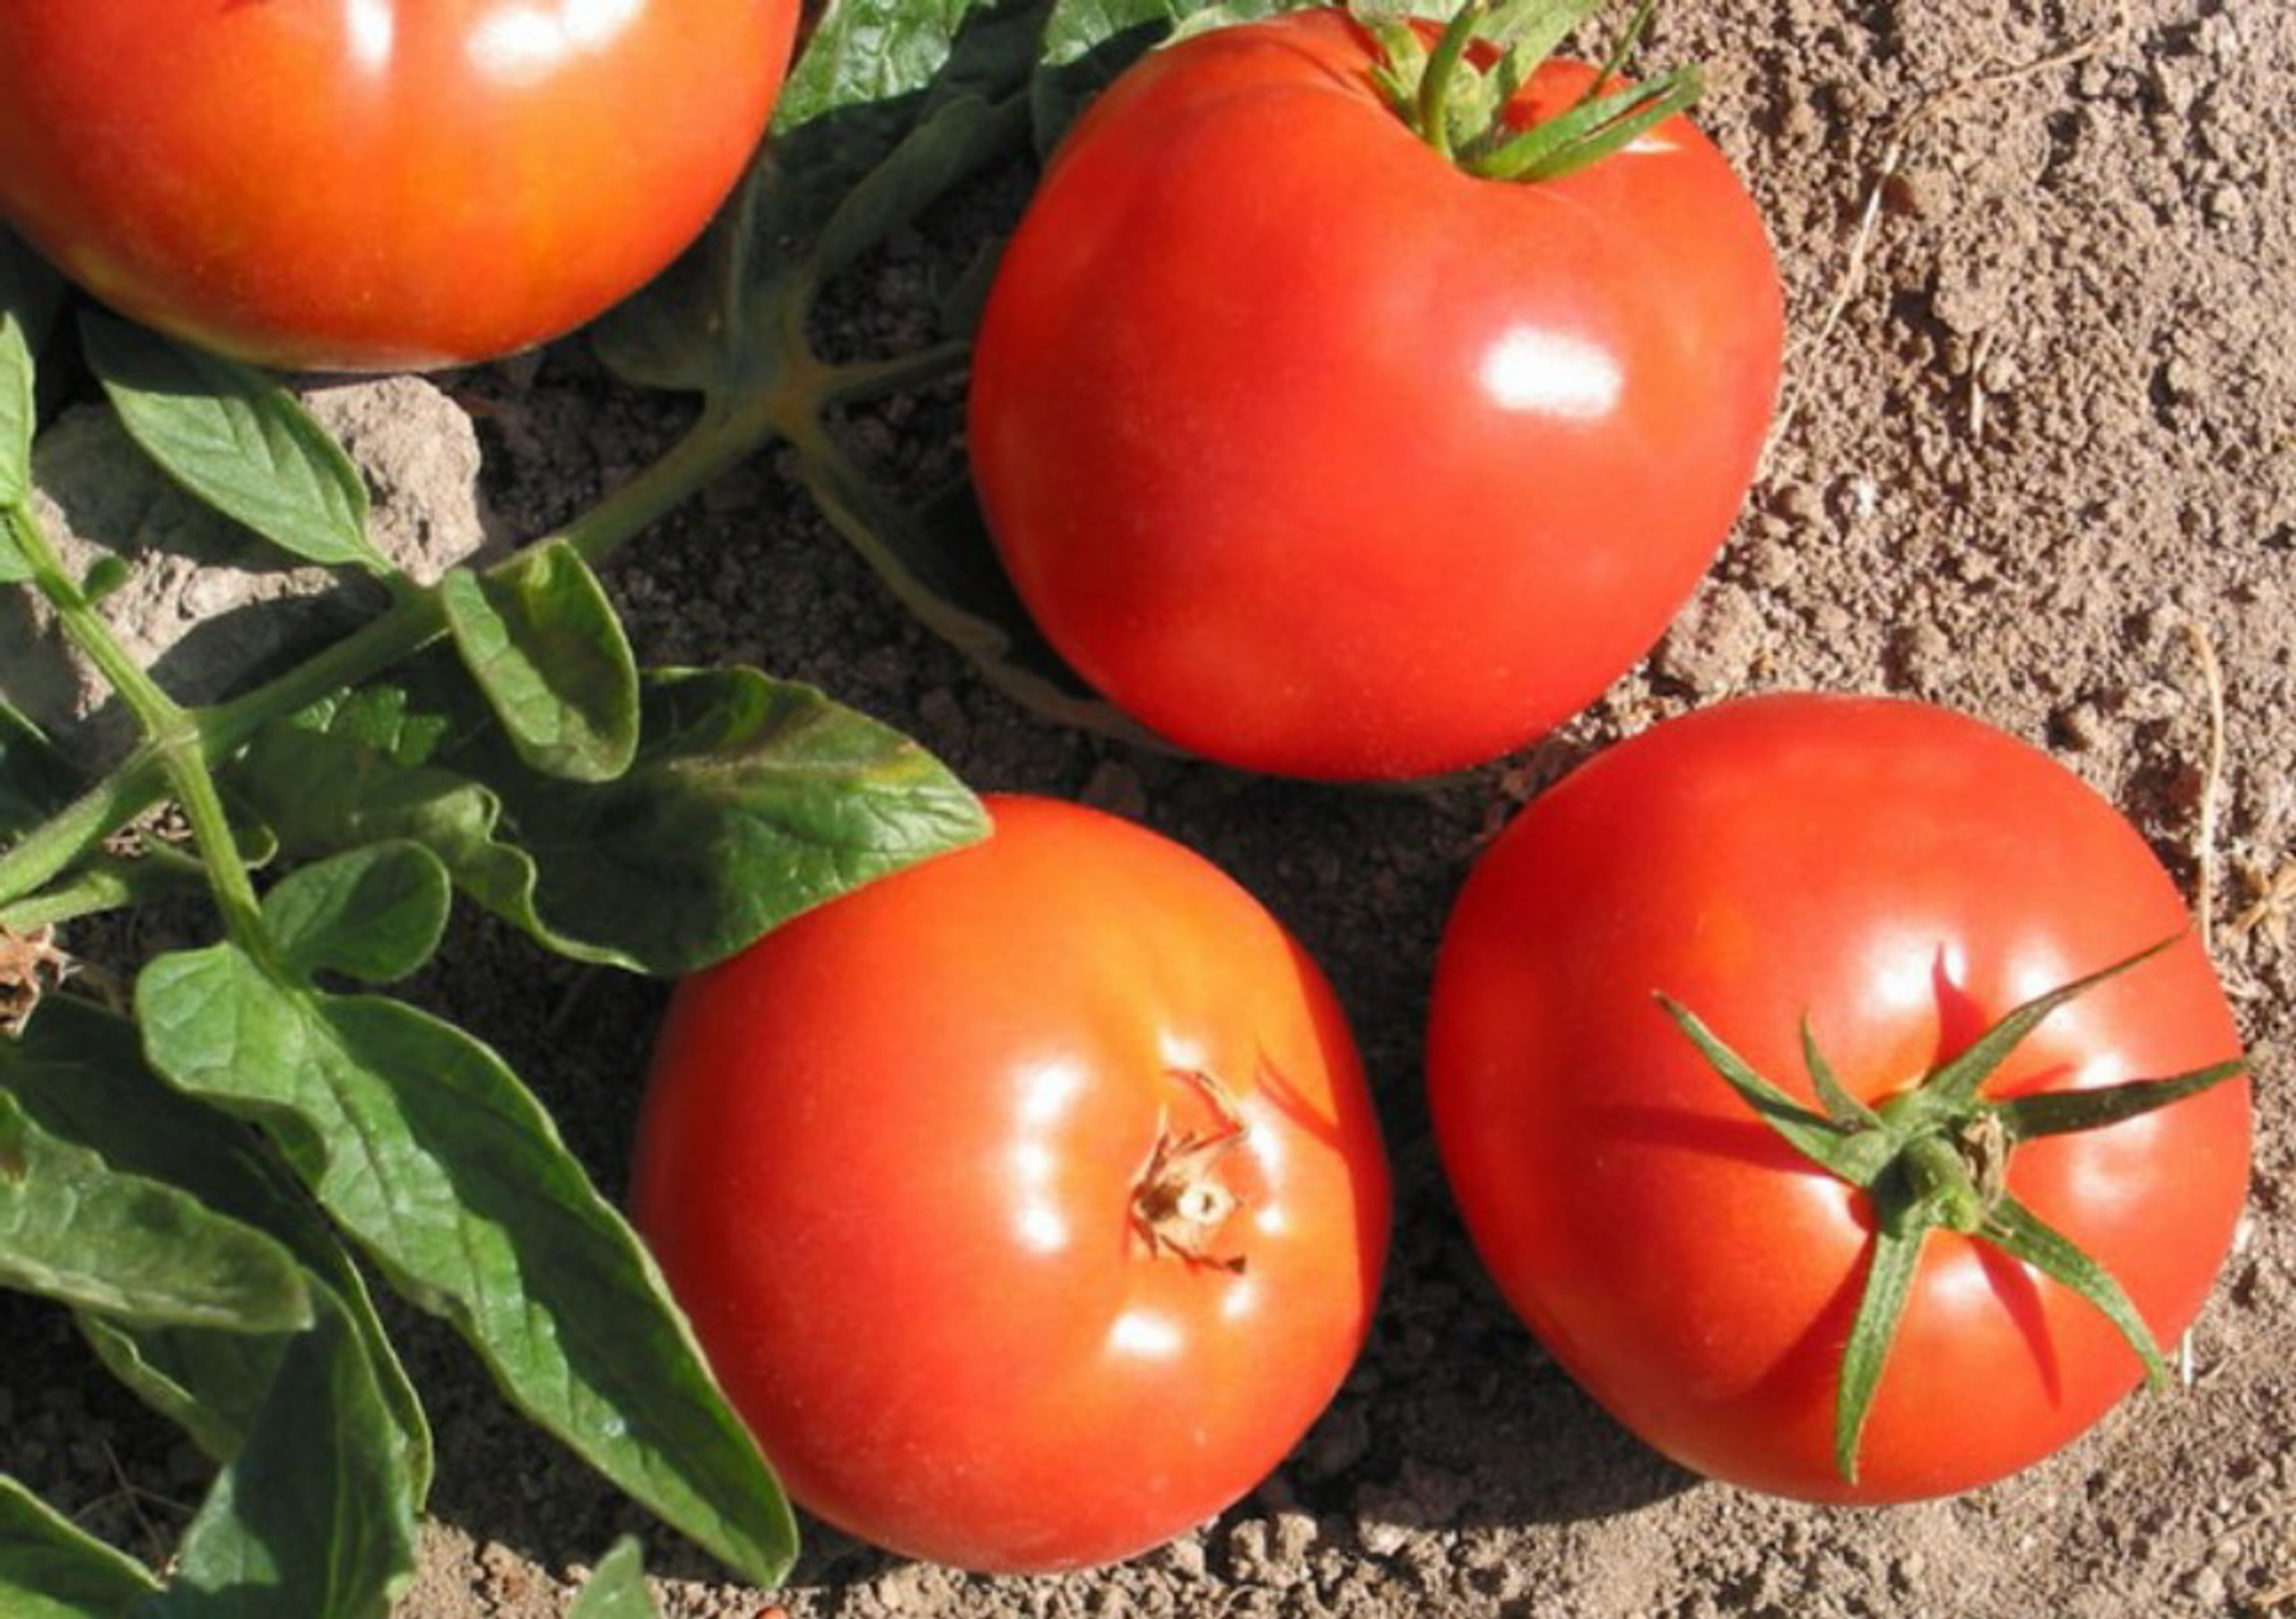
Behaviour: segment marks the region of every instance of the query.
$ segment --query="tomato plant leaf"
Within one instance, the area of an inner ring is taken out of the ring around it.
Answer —
[[[615,782],[578,788],[518,771],[513,761],[460,753],[455,757],[500,792],[519,845],[535,862],[535,909],[562,929],[578,920],[583,936],[664,974],[685,973],[734,953],[779,922],[874,878],[985,834],[987,822],[976,799],[947,769],[914,741],[804,686],[738,668],[650,671],[643,682],[644,734],[633,766]]]
[[[774,139],[705,239],[652,285],[592,326],[591,339],[603,361],[623,380],[646,388],[704,394],[720,405],[778,396],[782,422],[806,417],[822,400],[792,396],[823,385],[808,359],[805,316],[822,280],[903,225],[967,176],[979,172],[1017,146],[1022,129],[1018,100],[1033,62],[1038,0],[848,0],[828,10],[777,103]]]
[[[90,314],[82,320],[83,350],[131,437],[169,475],[198,499],[298,558],[326,565],[356,565],[381,576],[393,570],[365,531],[370,501],[363,481],[345,453],[284,387],[249,367],[175,342],[117,318]]]
[[[842,0],[823,20],[791,74],[777,108],[773,126],[784,178],[777,188],[776,223],[803,230],[802,240],[840,205],[840,199],[943,100],[966,95],[996,101],[1024,86],[1032,70],[1042,25],[1043,0]]]
[[[52,1134],[35,1122],[13,1094],[0,1090],[0,1284],[130,1321],[261,1331],[300,1327],[309,1322],[310,1307],[300,1268],[278,1241],[170,1185],[115,1170],[92,1151]]]
[[[17,507],[30,501],[31,492],[31,447],[36,426],[35,375],[31,351],[23,326],[13,309],[0,303],[0,507]],[[7,560],[16,549],[5,537],[0,537],[0,582],[12,579]]]
[[[624,1536],[604,1556],[568,1610],[567,1619],[658,1619],[658,1610],[644,1583],[641,1545],[634,1538]]]
[[[224,1464],[240,1452],[275,1380],[282,1358],[293,1335],[227,1332],[183,1327],[130,1327],[83,1311],[77,1320],[82,1334],[106,1369],[151,1408],[175,1423],[211,1458]]]
[[[641,683],[642,740],[632,767],[614,782],[583,787],[528,771],[511,747],[453,713],[451,683],[423,678],[413,699],[406,687],[376,688],[259,735],[232,783],[290,849],[319,854],[386,839],[411,839],[431,849],[469,897],[561,954],[665,975],[689,971],[741,948],[774,924],[866,881],[981,835],[986,824],[977,802],[956,778],[915,742],[804,687],[735,669],[649,672]],[[461,737],[452,751],[436,745],[451,731]]]
[[[0,586],[26,583],[35,578],[23,539],[19,537],[22,526],[29,520],[22,506],[0,503]]]
[[[484,574],[457,568],[441,580],[441,601],[456,646],[526,763],[544,774],[586,783],[610,780],[626,770],[638,744],[638,670],[624,631],[596,577],[570,544],[554,541],[534,547]]]
[[[282,986],[239,948],[228,944],[157,958],[139,975],[138,994],[153,1063],[176,1085],[245,1115],[264,1128],[328,1212],[414,1303],[448,1319],[474,1345],[509,1399],[619,1485],[751,1580],[774,1584],[794,1554],[795,1525],[771,1474],[719,1394],[644,1248],[563,1146],[548,1115],[496,1054],[461,1031],[404,1004],[370,996],[337,997]]]
[[[0,1474],[0,1612],[13,1619],[109,1619],[159,1589],[157,1580],[143,1565],[82,1530],[11,1477]]]
[[[373,1309],[363,1275],[301,1188],[240,1123],[165,1084],[145,1065],[136,1026],[83,1000],[50,997],[20,1040],[0,1042],[0,1084],[47,1128],[98,1152],[115,1166],[183,1188],[213,1208],[269,1232],[286,1244],[350,1315],[397,1424],[396,1449],[414,1498],[427,1495],[431,1468],[430,1440],[422,1408]],[[135,1327],[113,1320],[91,1335],[99,1354],[164,1414],[176,1418],[219,1461],[236,1452],[269,1384],[276,1343],[264,1334],[211,1334],[199,1328]],[[238,1342],[219,1345],[203,1340],[229,1336]]]
[[[316,1325],[286,1343],[274,1376],[242,1446],[218,1476],[182,1540],[168,1591],[139,1612],[138,1619],[383,1619],[414,1569],[417,1504],[396,1451],[394,1417],[356,1330],[330,1293],[321,1287]]]
[[[417,843],[403,840],[360,848],[293,873],[264,896],[263,915],[286,965],[308,978],[322,971],[337,972],[371,985],[396,982],[420,969],[437,949],[451,910],[451,884],[439,857]]]
[[[645,971],[645,963],[626,953],[561,933],[543,918],[535,903],[540,875],[532,857],[499,836],[503,812],[500,795],[464,775],[421,762],[424,749],[395,749],[388,736],[406,696],[399,687],[378,687],[261,731],[230,777],[233,788],[290,850],[304,856],[326,855],[385,840],[411,840],[427,849],[444,865],[459,890],[552,952],[577,960]]]
[[[1288,7],[1283,0],[1055,0],[1046,18],[1039,62],[1029,88],[1034,137],[1039,156],[1048,155],[1083,108],[1123,70],[1149,49],[1194,31],[1268,17]]]

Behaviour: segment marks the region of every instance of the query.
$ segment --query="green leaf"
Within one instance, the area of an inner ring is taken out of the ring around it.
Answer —
[[[610,780],[628,768],[638,741],[638,675],[627,637],[600,582],[571,545],[557,541],[534,547],[485,575],[457,568],[441,583],[441,600],[456,647],[526,763],[544,774],[586,783]]]
[[[622,380],[650,388],[701,393],[718,402],[783,398],[785,421],[819,409],[822,381],[806,349],[806,315],[823,279],[910,220],[963,178],[1009,155],[1022,135],[1022,121],[1001,109],[1017,106],[1033,62],[1041,0],[843,0],[827,10],[777,103],[774,139],[709,233],[669,272],[591,328],[598,355]]]
[[[420,1404],[374,1311],[363,1275],[301,1188],[242,1124],[163,1083],[144,1063],[135,1026],[83,1000],[52,996],[18,1041],[0,1041],[0,1084],[46,1128],[100,1153],[114,1166],[184,1188],[213,1208],[273,1234],[287,1245],[351,1315],[397,1427],[396,1449],[413,1499],[428,1494],[431,1465],[430,1436]],[[176,1420],[218,1461],[236,1455],[269,1387],[279,1340],[260,1334],[224,1334],[184,1327],[132,1327],[110,1321],[88,1331],[97,1349],[138,1394]]]
[[[419,970],[434,953],[448,919],[452,895],[449,875],[437,856],[418,843],[401,840],[359,848],[295,873],[276,884],[263,899],[263,915],[283,962],[307,979],[323,971],[340,973],[372,985],[394,982]]]
[[[566,1151],[548,1116],[497,1056],[460,1031],[402,1003],[370,997],[335,997],[283,987],[233,945],[159,957],[140,976],[137,991],[154,1065],[175,1084],[258,1122],[328,1211],[413,1301],[452,1322],[477,1349],[508,1397],[627,1492],[755,1583],[778,1582],[794,1553],[794,1523],[769,1470],[718,1392],[646,1250]]]
[[[873,878],[983,835],[986,818],[965,787],[914,742],[805,688],[740,669],[651,672],[643,678],[641,746],[622,779],[591,788],[527,771],[508,743],[467,739],[449,753],[440,740],[469,727],[448,718],[453,694],[434,680],[411,698],[407,688],[378,688],[258,736],[232,784],[291,849],[315,854],[385,839],[412,839],[433,849],[465,893],[559,953],[663,974],[681,974],[739,950],[776,923]]]
[[[839,199],[944,100],[970,95],[994,101],[1024,86],[1032,72],[1043,23],[1044,0],[841,0],[821,22],[777,104],[774,123],[785,195],[809,202],[781,212],[785,223],[815,222],[836,210]]]
[[[16,507],[28,503],[31,494],[31,447],[36,427],[35,372],[30,341],[16,311],[0,303],[0,507]],[[0,539],[0,582],[22,575],[11,575],[7,560],[15,547]]]
[[[0,1090],[0,1283],[125,1320],[156,1325],[191,1325],[262,1332],[300,1327],[309,1322],[310,1306],[299,1266],[274,1238],[208,1207],[179,1188],[113,1169],[98,1155],[38,1126],[13,1094]]]
[[[32,553],[26,527],[32,520],[28,507],[0,504],[0,586],[25,583],[34,579],[36,574],[30,559]]]
[[[1045,23],[1040,57],[1029,91],[1039,154],[1048,154],[1083,107],[1130,65],[1149,49],[1212,29],[1264,19],[1297,6],[1294,0],[1054,0]]]
[[[602,1560],[568,1610],[566,1619],[658,1619],[658,1611],[644,1582],[641,1548],[636,1539],[623,1536]]]
[[[643,971],[646,964],[628,953],[558,931],[535,908],[539,873],[531,856],[500,838],[502,807],[500,795],[457,772],[422,762],[428,745],[401,746],[406,734],[428,728],[427,721],[405,717],[404,689],[377,686],[263,731],[227,776],[233,789],[291,851],[306,856],[328,854],[390,840],[411,840],[427,849],[447,867],[457,889],[555,953],[578,960]]]
[[[230,1462],[243,1448],[277,1377],[283,1357],[296,1335],[225,1332],[196,1328],[127,1327],[83,1311],[76,1319],[83,1336],[105,1367],[146,1405],[182,1430],[202,1451],[219,1464]]]
[[[110,1619],[159,1589],[156,1580],[142,1565],[77,1528],[11,1477],[0,1474],[0,1614],[10,1619]]]
[[[1495,179],[1537,180],[1558,178],[1616,152],[1652,127],[1684,109],[1703,92],[1702,74],[1695,68],[1682,68],[1646,83],[1587,100],[1496,145],[1475,162],[1472,171]]]
[[[315,1327],[287,1342],[272,1384],[239,1452],[221,1473],[184,1536],[167,1593],[138,1611],[138,1619],[384,1619],[414,1570],[417,1504],[400,1458],[393,1414],[355,1327],[324,1287]]]
[[[682,974],[728,955],[788,918],[900,867],[986,835],[987,820],[971,793],[917,743],[801,685],[772,680],[751,669],[649,672],[644,685],[644,737],[631,769],[619,781],[579,789],[517,772],[501,761],[483,772],[500,792],[520,843],[536,862],[535,906],[557,926],[611,947],[661,973]]]
[[[756,213],[758,263],[768,265],[774,243],[798,245],[806,284],[825,276],[917,216],[931,199],[1018,150],[1025,134],[1025,91],[1034,67],[1045,0],[841,0],[827,15],[783,92],[775,115],[776,171]]]
[[[364,483],[343,449],[285,389],[257,370],[111,318],[90,315],[82,318],[84,351],[129,433],[152,459],[194,496],[294,555],[325,565],[356,565],[382,576],[394,570],[366,534],[369,500]]]
[[[1871,1249],[1868,1273],[1845,1347],[1838,1387],[1835,1457],[1837,1470],[1846,1481],[1855,1482],[1858,1475],[1857,1456],[1866,1419],[1907,1303],[1928,1227],[1911,1221],[1901,1229],[1886,1223],[1876,1230]]]

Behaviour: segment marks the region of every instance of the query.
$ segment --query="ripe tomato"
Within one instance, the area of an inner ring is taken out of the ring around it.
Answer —
[[[1095,811],[1042,799],[1001,797],[989,840],[880,881],[798,918],[679,988],[661,1033],[637,1147],[633,1209],[726,1388],[801,1505],[852,1533],[905,1554],[976,1569],[1039,1571],[1118,1559],[1174,1536],[1239,1498],[1274,1467],[1326,1404],[1361,1345],[1383,1261],[1390,1193],[1376,1121],[1344,1016],[1317,969],[1258,903],[1197,856],[1155,834]]]
[[[1782,339],[1781,292],[1761,221],[1725,158],[1679,115],[1575,174],[1526,184],[1475,178],[1455,168],[1392,112],[1373,81],[1373,38],[1340,11],[1310,11],[1205,32],[1143,57],[1091,107],[1058,150],[999,267],[978,336],[970,403],[970,454],[991,535],[1030,612],[1077,672],[1145,726],[1204,755],[1248,768],[1318,778],[1401,777],[1462,766],[1524,743],[1585,704],[1645,651],[1705,571],[1743,500],[1774,400]],[[1540,67],[1511,110],[1526,125],[1570,103],[1593,70],[1557,61]]]
[[[1479,1251],[1508,1298],[1566,1370],[1630,1428],[1686,1467],[1761,1490],[1816,1500],[1884,1501],[1961,1492],[2037,1461],[2088,1428],[2138,1380],[2140,1359],[2100,1310],[2048,1275],[1951,1229],[1926,1234],[1858,1447],[1855,1484],[1835,1465],[1836,1403],[1862,1282],[1880,1249],[1873,1195],[1822,1172],[1761,1121],[1652,999],[1665,991],[1799,1103],[1816,1094],[1800,1041],[1801,1020],[1844,1091],[1867,1103],[1900,1093],[2015,1005],[2165,939],[2174,944],[2064,1005],[2014,1046],[1984,1086],[1985,1105],[2179,1073],[2239,1055],[2233,1021],[2172,883],[2140,837],[2112,806],[2046,755],[1972,719],[1908,701],[1783,696],[1737,701],[1663,725],[1603,754],[1526,807],[1476,865],[1449,923],[1437,971],[1429,1059],[1432,1111],[1445,1167]],[[2244,1196],[2250,1119],[2247,1082],[2236,1080],[2109,1127],[2011,1145],[2000,1188],[2113,1273],[2153,1336],[2170,1343],[2192,1321],[2228,1249]]]
[[[636,290],[700,233],[760,140],[795,39],[798,0],[273,0],[262,4],[209,0],[0,0],[0,212],[69,274],[126,313],[193,341],[257,362],[300,369],[380,370],[437,366],[499,355],[557,336]]]

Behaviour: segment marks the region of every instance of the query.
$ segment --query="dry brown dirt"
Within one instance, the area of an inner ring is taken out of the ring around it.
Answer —
[[[672,1619],[902,1615],[2296,1615],[2296,1239],[2287,1221],[2296,851],[2296,286],[2288,124],[2296,109],[2296,15],[2271,0],[1671,0],[1656,48],[1710,65],[1700,120],[1741,163],[1771,222],[1793,322],[1785,406],[1761,477],[1717,570],[1657,649],[1579,720],[1528,753],[1427,792],[1352,792],[1249,779],[1061,730],[1013,708],[907,620],[769,461],[738,472],[672,521],[611,578],[649,661],[748,661],[813,682],[922,737],[978,786],[1076,796],[1146,819],[1216,858],[1282,914],[1331,970],[1361,1033],[1399,1171],[1395,1258],[1368,1354],[1328,1414],[1257,1493],[1175,1545],[1115,1570],[1039,1580],[977,1579],[884,1557],[816,1527],[792,1584],[770,1594],[735,1589],[511,1417],[454,1342],[418,1321],[405,1329],[434,1401],[442,1464],[422,1575],[401,1619],[530,1619],[561,1612],[578,1567],[626,1529],[644,1534]],[[1727,694],[1788,687],[1908,693],[1968,709],[2049,749],[2131,814],[2201,909],[2253,1054],[2260,1120],[2250,1219],[2187,1350],[2187,1387],[2134,1399],[2057,1458],[1964,1499],[1879,1511],[1815,1510],[1700,1482],[1652,1455],[1577,1393],[1494,1300],[1448,1206],[1427,1134],[1417,1063],[1428,965],[1446,904],[1482,840],[1519,801],[1601,744]],[[544,960],[481,924],[465,923],[432,994],[508,1051],[606,1184],[617,1186],[657,987]],[[129,1545],[171,1540],[197,1467],[117,1394],[62,1370],[78,1352],[56,1321],[17,1315],[0,1371],[0,1462]],[[613,389],[574,345],[448,381],[479,422],[495,508],[527,534],[624,474],[675,428],[675,407]],[[1012,214],[1022,187],[1008,178],[886,254],[854,319],[874,321]],[[926,467],[955,465],[953,390],[852,424],[865,448]],[[2211,680],[2223,694],[2221,762],[2212,756]]]

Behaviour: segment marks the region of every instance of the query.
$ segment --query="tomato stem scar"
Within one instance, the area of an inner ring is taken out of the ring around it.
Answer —
[[[1153,1256],[1173,1256],[1191,1265],[1241,1275],[1247,1266],[1243,1255],[1214,1255],[1209,1245],[1241,1203],[1234,1189],[1218,1177],[1222,1163],[1246,1138],[1247,1128],[1232,1095],[1213,1073],[1199,1068],[1172,1068],[1167,1075],[1189,1085],[1210,1104],[1216,1123],[1210,1131],[1174,1131],[1168,1112],[1160,1119],[1157,1137],[1145,1167],[1135,1187],[1130,1211],[1131,1222]]]

